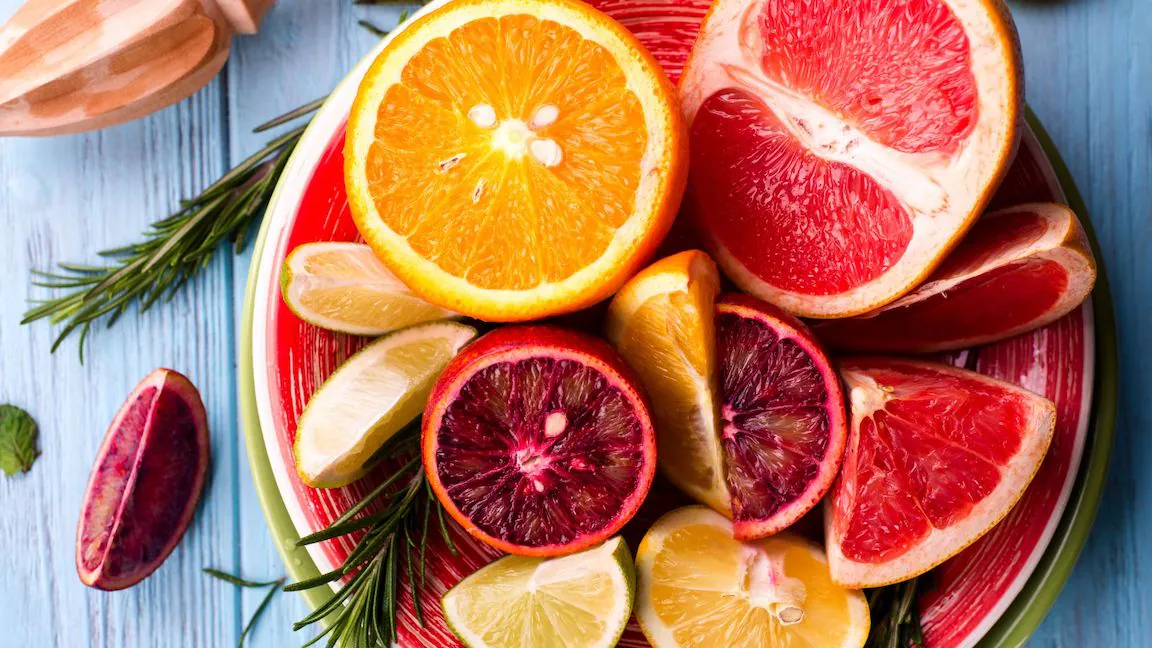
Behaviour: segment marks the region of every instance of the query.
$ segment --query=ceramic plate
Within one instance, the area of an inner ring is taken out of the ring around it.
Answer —
[[[996,530],[935,571],[934,588],[922,600],[925,627],[931,647],[1016,646],[1030,635],[1054,601],[1084,543],[1101,494],[1113,435],[1116,389],[1115,334],[1106,280],[1102,272],[1092,302],[1042,330],[992,345],[951,355],[949,360],[1045,394],[1058,404],[1057,432],[1047,458],[1021,502]],[[339,565],[353,546],[346,538],[296,550],[294,540],[323,527],[386,475],[386,466],[346,489],[316,490],[304,486],[295,476],[291,448],[297,420],[313,390],[365,340],[319,330],[298,320],[280,301],[278,277],[283,258],[300,243],[358,239],[344,193],[342,150],[345,118],[372,53],[339,87],[313,121],[290,160],[265,219],[249,277],[240,364],[244,429],[253,472],[268,521],[293,577],[306,578]],[[707,4],[702,0],[679,3],[603,0],[592,2],[636,32],[675,80]],[[1090,229],[1085,209],[1051,144],[1033,119],[1016,161],[994,201],[996,207],[1035,201],[1068,201]],[[436,611],[442,591],[496,554],[455,529],[462,551],[454,557],[435,544],[425,610]],[[402,605],[401,645],[458,646],[437,614],[430,614],[425,629],[417,626],[408,601]],[[631,526],[634,540],[659,511],[660,493]],[[321,587],[305,594],[313,608],[330,594]],[[620,645],[646,645],[634,625]]]

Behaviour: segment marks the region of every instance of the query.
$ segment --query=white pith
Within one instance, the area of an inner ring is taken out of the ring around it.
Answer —
[[[380,217],[371,197],[352,190],[349,199],[358,210],[368,216],[357,223],[367,239],[386,242],[389,258],[398,260],[414,276],[438,278],[435,286],[424,286],[425,298],[447,308],[461,309],[465,295],[469,304],[491,319],[524,319],[516,315],[524,307],[537,307],[541,304],[565,303],[581,288],[608,280],[618,265],[633,255],[645,232],[660,214],[671,183],[671,167],[664,162],[672,153],[669,135],[679,129],[670,112],[676,109],[664,93],[661,71],[634,49],[634,37],[621,26],[609,20],[591,25],[582,3],[554,2],[526,5],[520,0],[454,0],[405,25],[404,31],[418,34],[417,38],[398,39],[382,51],[369,72],[378,74],[374,82],[361,88],[357,102],[378,107],[390,87],[400,82],[403,69],[431,40],[445,37],[474,20],[526,14],[566,26],[611,54],[627,80],[627,89],[637,97],[647,126],[646,147],[640,161],[639,182],[635,195],[635,211],[617,230],[601,258],[561,280],[541,283],[525,290],[480,288],[462,277],[449,274],[433,261],[418,254],[404,237],[391,230]],[[369,148],[375,140],[375,111],[371,116],[350,122],[346,155],[353,160],[367,160]],[[554,140],[525,135],[523,145],[536,161],[548,167],[562,164],[565,154]],[[552,119],[549,103],[531,110],[529,115],[506,118],[496,125],[496,130],[513,120],[522,123],[529,132]],[[508,132],[519,132],[515,123],[509,123]],[[354,173],[365,176],[362,162]],[[367,179],[362,176],[359,186],[367,186]],[[476,192],[485,190],[478,184]]]
[[[836,491],[825,502],[824,521],[826,549],[833,580],[846,587],[873,588],[910,579],[931,569],[962,551],[994,527],[1012,508],[1023,494],[1044,459],[1055,430],[1055,408],[1050,401],[1030,391],[966,370],[927,362],[900,360],[895,362],[911,366],[927,367],[944,375],[949,374],[994,385],[1019,395],[1027,404],[1027,430],[1017,453],[1005,464],[999,467],[1002,477],[991,493],[975,505],[964,519],[943,529],[933,527],[927,536],[898,557],[882,563],[866,563],[854,561],[843,554],[841,547],[842,538],[833,519],[841,504],[834,502]],[[852,406],[850,436],[844,464],[846,470],[856,465],[861,420],[871,416],[894,396],[891,386],[881,384],[870,374],[867,366],[858,366],[849,361],[840,370],[849,392]],[[894,365],[885,364],[885,370],[891,370]],[[856,410],[858,404],[863,406],[863,411]]]
[[[637,581],[635,614],[646,638],[656,648],[676,648],[681,646],[673,634],[673,630],[657,612],[652,596],[656,563],[669,536],[682,529],[693,526],[710,526],[732,534],[732,522],[713,510],[699,506],[689,506],[672,511],[660,518],[645,535],[637,555]],[[805,619],[804,605],[808,595],[807,588],[801,580],[786,575],[781,560],[765,551],[754,541],[742,543],[740,581],[732,583],[731,596],[745,599],[749,605],[764,609],[783,627],[794,625]],[[855,631],[845,638],[843,646],[854,648],[863,645],[869,629],[868,608],[863,595],[847,593],[849,619],[847,625]],[[813,558],[822,563],[826,562],[825,556],[818,546],[802,541]]]
[[[595,574],[606,574],[611,580],[611,606],[602,610],[588,610],[604,620],[604,630],[599,641],[588,648],[609,648],[615,645],[629,618],[632,604],[629,582],[624,570],[631,569],[631,557],[623,540],[617,536],[595,548],[572,555],[550,559],[536,558],[537,566],[524,584],[525,593],[533,594],[543,585],[576,581]],[[500,569],[502,560],[498,560],[482,568],[453,587],[443,598],[442,605],[445,619],[451,628],[467,646],[480,647],[487,645],[482,635],[468,623],[463,606],[469,593],[475,595],[484,593],[469,589],[469,580],[488,571]],[[526,621],[518,618],[491,618],[484,621],[491,623],[509,623]],[[545,601],[544,604],[556,605],[556,601]],[[511,559],[522,561],[527,559],[517,557]]]
[[[1045,231],[1038,239],[1022,244],[1012,242],[977,266],[960,273],[929,280],[901,298],[881,308],[857,317],[861,319],[873,318],[885,312],[910,306],[934,296],[944,294],[961,284],[1004,266],[1023,260],[1052,261],[1066,268],[1069,283],[1057,302],[1035,319],[1003,332],[951,342],[948,348],[963,348],[978,345],[1037,328],[1062,317],[1084,301],[1094,286],[1096,272],[1094,260],[1082,250],[1068,247],[1068,242],[1084,238],[1075,216],[1067,206],[1051,203],[1038,203],[1014,206],[984,215],[981,220],[990,220],[1023,212],[1036,214],[1045,220]],[[921,351],[932,351],[937,349],[926,348]]]
[[[762,4],[745,0],[718,0],[701,30],[681,83],[682,109],[689,125],[702,105],[711,95],[728,88],[744,89],[763,101],[786,128],[816,156],[856,167],[893,193],[902,203],[913,222],[913,236],[901,257],[886,272],[859,286],[833,295],[814,295],[786,290],[763,281],[720,245],[714,245],[718,262],[732,279],[743,288],[796,314],[819,318],[840,317],[863,312],[889,302],[913,288],[917,280],[933,268],[990,194],[990,186],[1005,170],[1018,128],[1014,118],[1018,113],[1016,52],[989,4],[997,0],[941,0],[963,25],[970,44],[971,67],[977,90],[977,120],[969,135],[950,156],[939,153],[904,153],[875,142],[843,118],[767,77],[760,68],[760,44],[745,33],[749,12],[758,12]]]

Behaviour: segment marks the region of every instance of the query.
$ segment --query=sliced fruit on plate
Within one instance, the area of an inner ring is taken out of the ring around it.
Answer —
[[[963,241],[926,282],[902,298],[878,310],[853,318],[823,321],[813,325],[818,338],[833,347],[865,351],[929,352],[960,349],[995,341],[1047,325],[1079,306],[1093,289],[1097,267],[1086,236],[1074,213],[1064,205],[1046,203],[1022,205],[987,214],[971,229]]]
[[[720,370],[721,406],[721,431],[736,538],[746,539],[766,536],[790,526],[816,505],[832,485],[843,456],[847,435],[847,426],[840,380],[813,336],[802,323],[777,308],[752,297],[737,294],[721,296],[716,308],[717,353]]]
[[[419,325],[391,333],[375,341],[344,362],[313,394],[300,417],[293,446],[297,472],[304,483],[315,488],[333,488],[346,485],[360,478],[371,466],[371,460],[380,448],[421,413],[435,381],[447,364],[478,333],[471,326],[446,321]]]
[[[468,648],[533,648],[551,646],[578,648],[610,648],[616,645],[631,615],[635,586],[635,576],[631,553],[623,539],[615,537],[596,547],[572,555],[553,558],[509,556],[497,560],[471,574],[446,593],[442,602],[443,616],[452,630]]]
[[[202,494],[210,459],[209,435],[204,406],[197,388],[181,373],[160,368],[145,378],[134,390],[117,413],[103,441],[86,488],[77,532],[76,563],[81,582],[91,587],[108,591],[125,589],[143,580],[160,566],[183,537]]]
[[[446,3],[408,24],[385,46],[362,82],[350,117],[346,145],[346,182],[352,214],[361,234],[402,282],[431,302],[483,320],[522,321],[577,310],[607,298],[627,280],[657,247],[676,216],[686,176],[686,139],[674,91],[658,64],[629,31],[592,7],[574,0],[469,0]]]
[[[818,0],[800,3],[782,0],[718,0],[705,20],[681,80],[681,97],[691,141],[691,171],[688,205],[722,269],[743,289],[801,316],[824,318],[849,316],[871,310],[902,296],[927,276],[979,215],[1012,160],[1022,116],[1022,73],[1015,29],[1001,0]]]
[[[520,555],[545,556],[576,552],[610,538],[634,515],[650,489],[656,466],[655,432],[639,381],[609,344],[590,336],[547,325],[498,328],[467,348],[446,369],[429,400],[423,420],[422,456],[430,485],[445,508],[472,536],[499,550]]]
[[[825,511],[825,536],[833,580],[845,586],[869,588],[906,580],[925,572],[960,552],[999,522],[1017,502],[1041,464],[1055,429],[1055,408],[1052,401],[1017,386],[962,369],[928,362],[879,358],[855,358],[842,362],[841,373],[849,390],[852,429],[844,464]]]
[[[288,308],[302,320],[324,329],[361,336],[378,336],[410,325],[455,317],[454,312],[430,304],[417,296],[390,272],[367,245],[348,242],[319,242],[300,245],[286,258],[281,275],[282,296]]]
[[[862,592],[844,588],[832,582],[822,549],[807,540],[787,534],[745,543],[733,539],[731,522],[714,511],[696,506],[678,509],[662,517],[646,534],[637,553],[636,618],[646,638],[655,648],[751,646],[806,646],[824,648],[861,648],[867,639],[870,623],[868,605]]]
[[[714,262],[703,252],[692,250],[673,255],[653,264],[631,279],[614,298],[609,308],[607,320],[607,336],[640,376],[650,398],[658,437],[659,465],[669,480],[694,499],[723,512],[731,512],[718,422],[718,392],[714,321],[714,303],[720,287],[720,278]]]

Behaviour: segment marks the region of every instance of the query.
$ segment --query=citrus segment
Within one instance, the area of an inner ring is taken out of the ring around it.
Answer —
[[[665,515],[649,531],[638,549],[636,617],[647,639],[656,647],[796,646],[807,648],[860,648],[867,638],[870,621],[867,604],[861,592],[842,588],[832,581],[821,549],[807,541],[787,534],[747,543],[733,539],[731,522],[719,514],[701,507],[686,507]]]
[[[1020,65],[1014,28],[999,0],[902,0],[886,3],[819,0],[801,5],[780,0],[719,0],[706,18],[681,82],[682,106],[690,128],[692,167],[688,205],[722,268],[741,288],[800,315],[827,318],[855,315],[896,299],[928,274],[976,217],[1005,172],[1017,142],[1020,111]]]
[[[868,351],[930,352],[959,349],[985,344],[1042,327],[1069,313],[1086,299],[1095,282],[1096,266],[1085,234],[1074,214],[1064,205],[1046,203],[1022,205],[987,214],[967,234],[964,240],[928,280],[909,294],[876,311],[858,317],[818,322],[814,328],[820,339],[838,348]]]
[[[586,335],[547,326],[497,328],[469,347],[448,366],[429,399],[423,422],[423,460],[430,484],[447,511],[474,537],[506,553],[542,556],[575,552],[615,534],[636,512],[651,486],[656,464],[655,437],[647,403],[633,374],[608,344]]]
[[[549,559],[517,556],[503,557],[468,576],[444,595],[442,606],[446,621],[455,634],[470,648],[533,648],[543,646],[569,646],[583,648],[609,648],[616,645],[631,615],[635,577],[631,554],[622,538],[614,538],[599,546],[573,555]]]
[[[281,276],[282,296],[289,308],[304,321],[328,330],[363,336],[376,336],[415,324],[454,317],[455,313],[428,303],[414,294],[383,265],[367,245],[343,242],[321,242],[300,245],[286,258]]]
[[[610,295],[656,247],[671,225],[683,188],[686,165],[682,125],[669,84],[658,65],[627,30],[589,6],[572,0],[464,0],[443,5],[409,24],[382,51],[363,81],[350,119],[346,148],[346,183],[353,215],[366,240],[400,279],[431,302],[486,320],[526,320],[579,309]]]
[[[302,481],[312,487],[332,488],[346,485],[362,476],[370,466],[370,460],[387,441],[419,415],[437,377],[459,350],[476,336],[476,329],[454,322],[439,322],[419,325],[391,333],[370,344],[340,366],[311,397],[300,418],[293,447],[297,471]]]
[[[843,397],[838,377],[806,326],[775,307],[745,295],[725,295],[718,301],[716,311],[717,348],[721,396],[721,440],[724,452],[736,537],[753,538],[773,534],[793,524],[818,503],[832,484],[843,455],[847,434]]]
[[[838,583],[855,587],[876,587],[914,577],[950,558],[992,528],[1019,499],[1045,456],[1055,425],[1055,407],[1049,400],[1024,389],[966,370],[921,361],[871,358],[845,360],[840,371],[850,391],[852,430],[843,468],[826,510],[825,534],[833,577]]]
[[[714,317],[714,302],[719,290],[719,276],[715,264],[704,252],[688,251],[657,261],[630,280],[613,299],[608,312],[607,335],[628,362],[639,374],[651,399],[658,438],[660,467],[673,483],[695,499],[723,512],[730,512],[719,432]]]

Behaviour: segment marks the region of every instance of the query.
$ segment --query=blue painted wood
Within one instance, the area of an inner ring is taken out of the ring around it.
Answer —
[[[40,294],[29,288],[29,268],[94,258],[96,250],[132,240],[141,228],[266,140],[248,132],[258,122],[326,93],[374,42],[354,21],[366,17],[391,26],[399,10],[353,7],[350,0],[280,0],[259,36],[241,39],[224,76],[190,100],[143,121],[94,134],[51,139],[0,140],[0,246],[8,256],[0,286],[0,401],[22,405],[41,422],[43,457],[29,475],[0,481],[0,647],[232,646],[261,596],[204,578],[199,568],[213,565],[258,579],[284,573],[255,497],[236,421],[234,345],[249,258],[223,255],[173,303],[94,335],[88,362],[81,366],[68,343],[55,357],[47,354],[53,331],[48,325],[18,326],[26,298]],[[1027,58],[1027,96],[1060,148],[1092,211],[1116,298],[1122,349],[1122,408],[1117,446],[1105,499],[1087,549],[1056,606],[1031,643],[1046,648],[1152,646],[1152,509],[1140,503],[1152,501],[1152,438],[1145,432],[1152,428],[1152,381],[1141,361],[1152,357],[1152,323],[1146,306],[1152,290],[1152,98],[1152,15],[1145,0],[1033,0],[1013,4]],[[73,564],[74,530],[87,473],[109,420],[138,379],[160,364],[184,371],[200,386],[209,409],[214,451],[212,482],[188,536],[159,572],[136,589],[114,594],[92,592],[78,583]],[[286,596],[275,602],[252,638],[252,647],[278,647],[302,644],[289,625],[305,611],[298,598]],[[0,0],[0,19],[11,15],[21,0]]]

